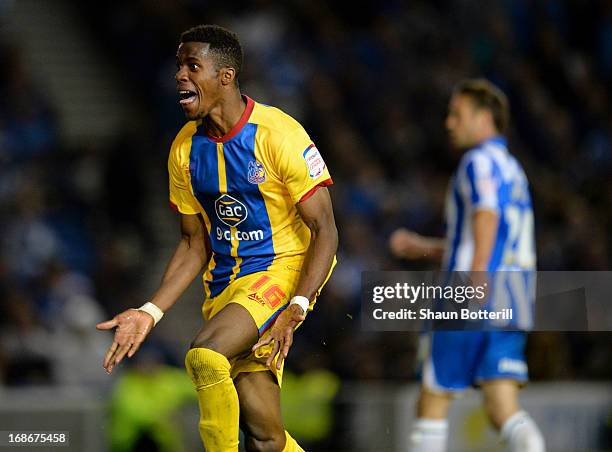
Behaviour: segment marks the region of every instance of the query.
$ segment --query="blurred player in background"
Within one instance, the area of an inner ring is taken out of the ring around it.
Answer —
[[[445,214],[447,233],[445,239],[426,237],[405,229],[395,230],[390,239],[390,249],[396,256],[408,259],[428,258],[442,259],[444,271],[494,272],[535,269],[533,215],[527,179],[518,161],[509,153],[504,135],[510,118],[506,96],[487,80],[475,79],[462,82],[455,87],[450,102],[446,125],[454,149],[465,152],[451,181],[446,203]],[[412,429],[410,441],[412,452],[441,452],[446,450],[448,431],[447,416],[452,396],[473,385],[479,386],[483,391],[485,411],[511,452],[542,452],[545,448],[542,436],[536,424],[518,404],[518,388],[527,381],[527,369],[524,352],[526,333],[522,331],[436,331],[429,333],[420,394],[417,407],[417,419]],[[531,309],[528,304],[521,306],[514,304],[515,317],[520,309]],[[525,294],[508,294],[508,300],[519,300]],[[503,290],[514,291],[503,284]]]
[[[176,79],[179,101],[189,122],[180,131],[172,145],[168,162],[171,204],[180,214],[181,240],[169,263],[160,286],[149,302],[138,309],[130,309],[99,325],[100,330],[118,327],[103,364],[109,373],[126,356],[131,357],[157,322],[203,269],[206,295],[202,310],[206,323],[194,340],[186,357],[187,370],[196,387],[200,409],[200,435],[208,452],[238,451],[239,424],[245,433],[247,451],[301,451],[299,444],[285,432],[280,413],[280,387],[283,364],[293,340],[293,332],[312,307],[335,262],[337,234],[328,188],[331,179],[322,157],[301,125],[282,111],[256,102],[240,93],[238,79],[242,63],[242,49],[236,34],[217,26],[204,25],[183,32],[178,50]]]

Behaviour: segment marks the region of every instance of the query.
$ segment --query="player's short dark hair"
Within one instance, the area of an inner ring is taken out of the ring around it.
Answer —
[[[229,30],[217,25],[199,25],[182,32],[180,39],[180,43],[193,42],[209,43],[209,50],[216,60],[217,68],[230,67],[234,68],[236,72],[236,78],[240,73],[242,68],[243,58],[243,51],[237,34]]]
[[[505,94],[495,85],[485,79],[467,79],[458,83],[453,90],[454,95],[459,94],[467,96],[471,98],[477,108],[483,108],[489,110],[492,114],[496,128],[501,134],[506,133],[509,125],[510,113],[508,100]]]

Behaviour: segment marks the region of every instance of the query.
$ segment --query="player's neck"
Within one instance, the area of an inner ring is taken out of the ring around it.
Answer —
[[[488,130],[484,131],[477,137],[476,144],[478,145],[490,140],[499,136],[500,134],[497,130],[493,129]]]
[[[246,108],[246,104],[239,91],[237,89],[232,95],[222,99],[211,111],[204,120],[208,134],[214,137],[222,137],[228,133],[239,121]]]

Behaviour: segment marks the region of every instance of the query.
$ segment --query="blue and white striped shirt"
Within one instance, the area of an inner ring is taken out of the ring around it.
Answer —
[[[474,212],[481,209],[495,211],[499,219],[494,245],[487,268],[489,272],[495,272],[495,296],[491,298],[495,310],[507,307],[514,307],[514,321],[518,326],[528,328],[531,324],[531,314],[533,307],[535,280],[532,276],[536,266],[533,211],[527,178],[520,164],[508,151],[504,137],[498,136],[483,142],[465,153],[451,181],[447,196],[445,213],[446,221],[446,249],[443,268],[448,271],[470,271],[474,254],[474,240],[472,222]],[[512,271],[523,271],[512,275]]]

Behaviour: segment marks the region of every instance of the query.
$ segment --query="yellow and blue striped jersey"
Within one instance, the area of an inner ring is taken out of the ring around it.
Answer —
[[[299,215],[296,204],[314,193],[317,187],[331,184],[332,180],[322,157],[303,127],[294,119],[279,109],[255,102],[243,95],[247,105],[241,119],[224,137],[216,138],[207,135],[201,121],[190,121],[179,132],[172,145],[168,161],[170,196],[170,204],[183,214],[201,214],[206,224],[213,253],[204,276],[207,297],[215,297],[237,278],[283,264],[301,265],[310,242],[310,231]]]

